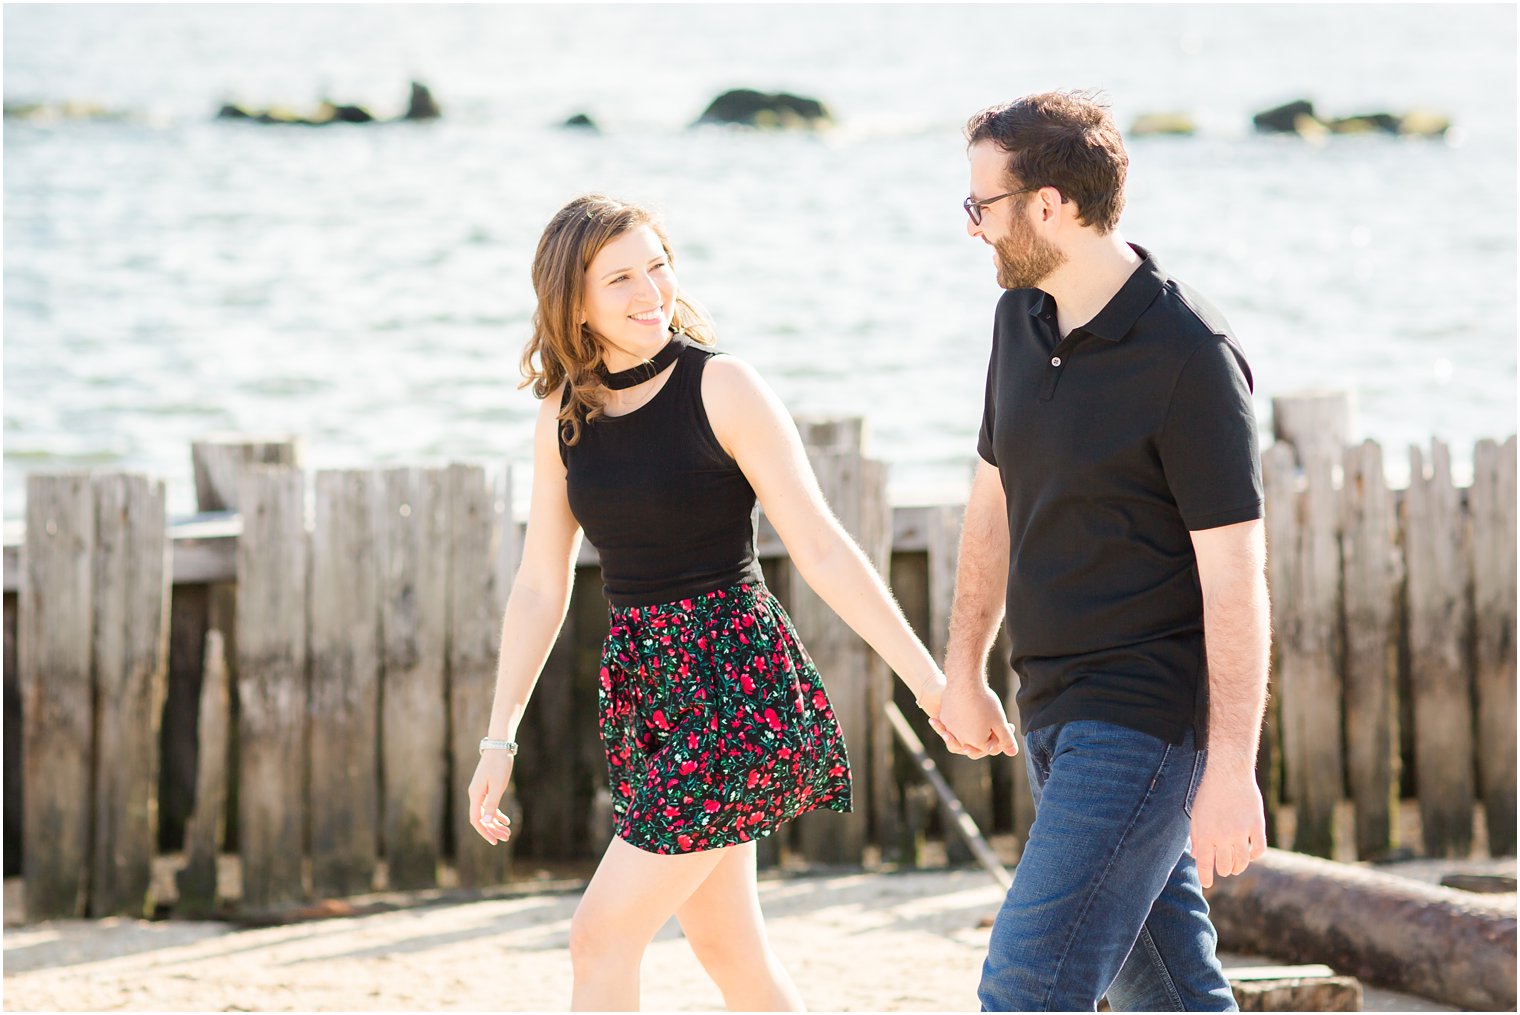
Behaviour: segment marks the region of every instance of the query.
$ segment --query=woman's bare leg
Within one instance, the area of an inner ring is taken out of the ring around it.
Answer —
[[[578,1011],[636,1011],[639,1004],[639,966],[648,943],[674,912],[683,905],[730,851],[723,849],[676,855],[659,855],[643,851],[615,837],[606,851],[571,921],[570,944],[574,979],[571,1008]]]
[[[720,850],[723,858],[701,884],[675,913],[698,959],[721,990],[727,1007],[733,1011],[805,1011],[800,993],[770,947],[758,898],[756,875],[757,846],[753,841]]]

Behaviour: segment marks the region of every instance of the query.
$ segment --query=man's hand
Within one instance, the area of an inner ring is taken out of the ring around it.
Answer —
[[[1211,888],[1216,870],[1220,877],[1237,875],[1245,871],[1249,863],[1261,857],[1266,850],[1266,832],[1263,801],[1252,769],[1243,765],[1213,764],[1211,759],[1207,765],[1194,802],[1191,823],[1192,848],[1202,888]]]
[[[979,680],[960,680],[949,682],[943,694],[938,715],[930,723],[952,752],[977,760],[991,754],[1016,755],[1018,749],[1014,728],[1007,720],[1001,701],[986,684]]]

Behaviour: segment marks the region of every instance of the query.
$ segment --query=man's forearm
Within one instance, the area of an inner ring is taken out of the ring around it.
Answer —
[[[1210,763],[1248,771],[1254,769],[1266,699],[1270,644],[1270,616],[1267,587],[1263,574],[1254,568],[1240,575],[1238,580],[1213,591],[1204,604],[1204,623],[1209,679],[1209,746]]]
[[[984,680],[988,654],[1005,609],[1009,541],[1006,512],[1000,480],[995,469],[984,467],[979,470],[968,501],[961,539],[945,663],[946,680]]]

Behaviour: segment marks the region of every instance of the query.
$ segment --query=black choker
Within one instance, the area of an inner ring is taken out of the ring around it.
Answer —
[[[651,358],[631,368],[616,372],[608,372],[604,366],[598,366],[597,372],[603,384],[609,389],[618,390],[630,388],[653,378],[675,361],[687,344],[686,336],[682,333],[674,333],[666,344]]]

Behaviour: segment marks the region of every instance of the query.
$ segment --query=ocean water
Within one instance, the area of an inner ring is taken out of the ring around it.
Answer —
[[[1514,6],[669,6],[7,6],[4,10],[5,102],[93,102],[128,114],[119,120],[4,121],[4,516],[21,515],[27,471],[95,467],[139,469],[168,479],[171,513],[193,511],[189,442],[214,431],[299,432],[316,468],[479,461],[517,465],[519,494],[527,489],[534,399],[516,383],[533,303],[527,268],[544,221],[573,195],[595,189],[654,205],[670,228],[682,287],[716,318],[722,347],[753,362],[794,412],[864,414],[898,503],[958,499],[970,474],[996,287],[988,248],[966,236],[960,203],[968,184],[961,125],[975,109],[1044,88],[1101,88],[1123,129],[1141,112],[1185,110],[1200,124],[1195,138],[1130,138],[1131,173],[1122,231],[1223,310],[1251,358],[1263,427],[1273,395],[1308,388],[1354,388],[1358,435],[1382,441],[1393,478],[1407,472],[1408,444],[1446,439],[1460,470],[1476,440],[1516,431],[1516,14]],[[1458,125],[1445,141],[1343,136],[1320,145],[1250,132],[1251,113],[1302,96],[1328,115],[1431,107]],[[411,76],[429,83],[446,116],[436,123],[298,128],[215,122],[222,100],[310,109],[323,94],[399,114]],[[839,126],[818,136],[688,127],[716,93],[743,86],[813,95],[833,108]],[[601,134],[558,129],[573,112],[590,113]]]

